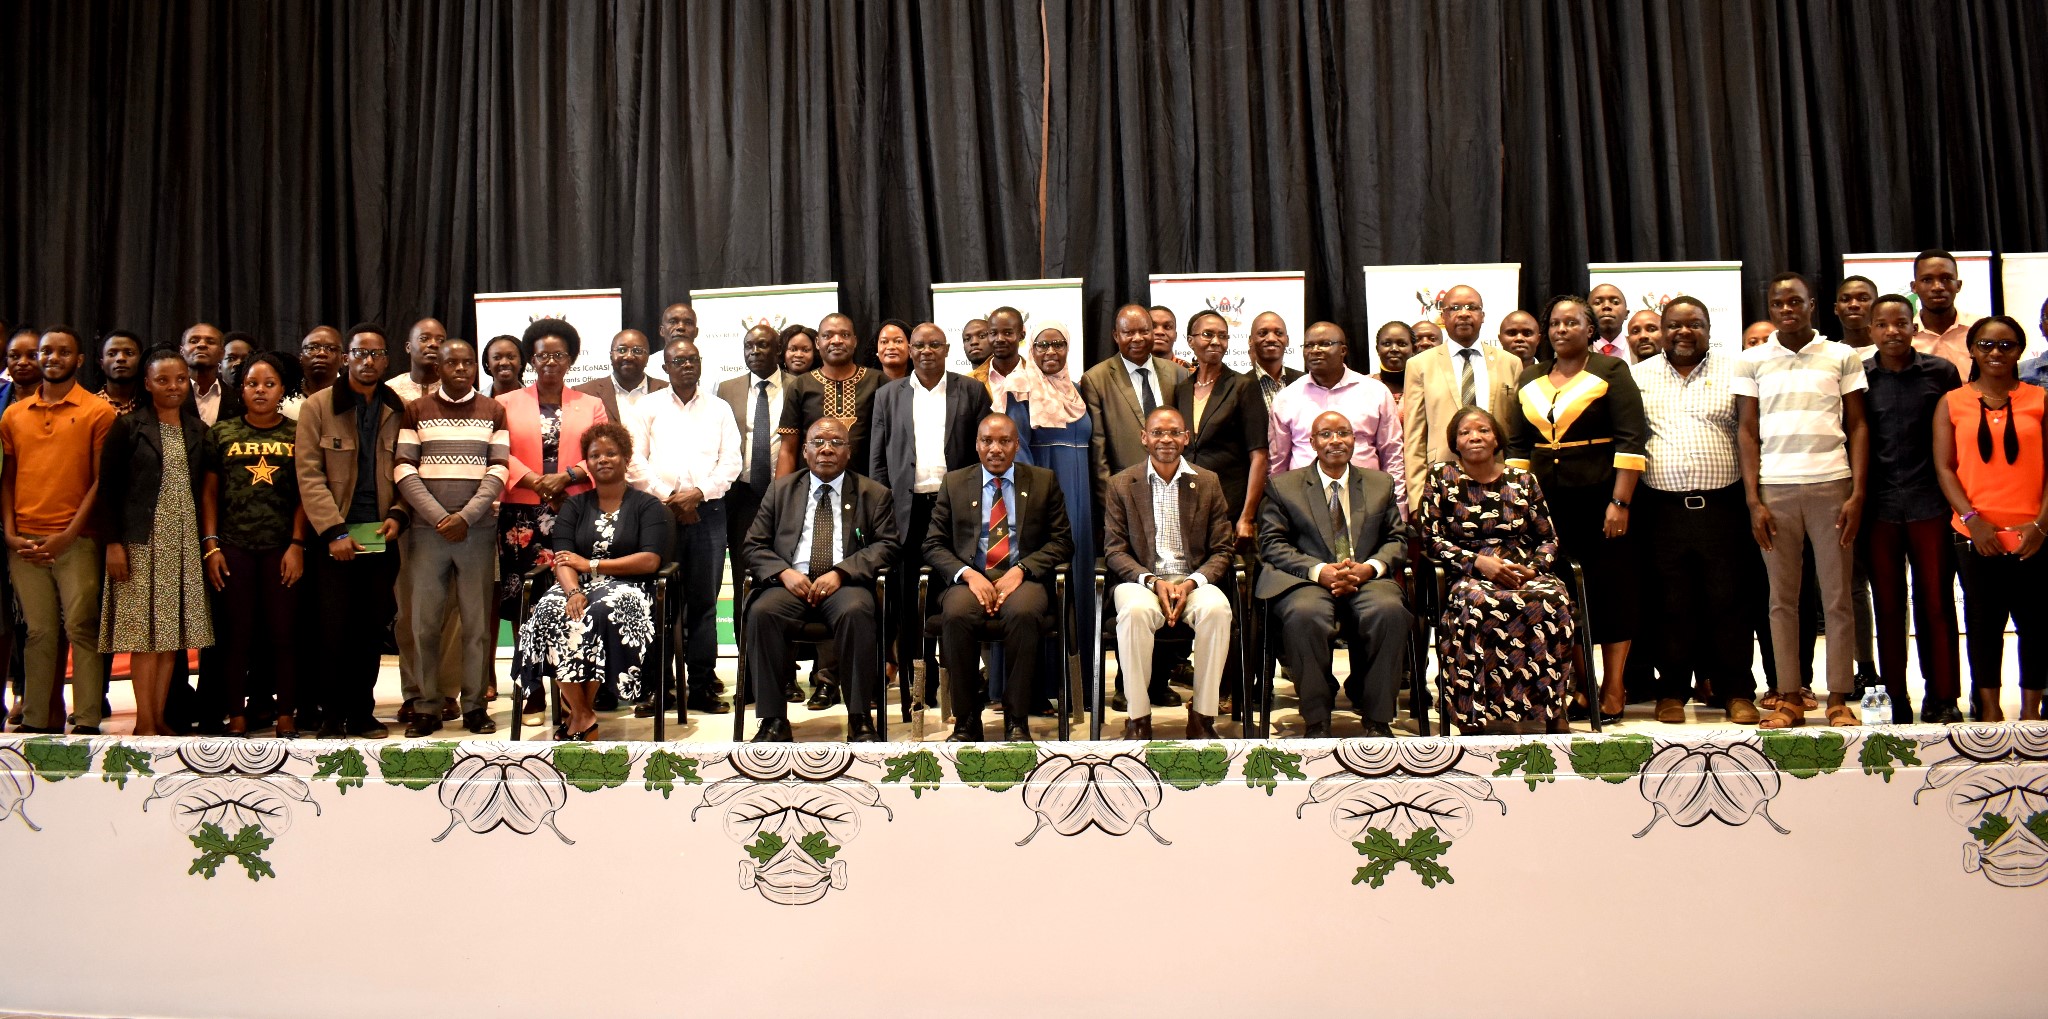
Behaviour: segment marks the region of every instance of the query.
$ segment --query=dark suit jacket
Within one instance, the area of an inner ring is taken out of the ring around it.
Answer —
[[[1234,371],[1225,366],[1209,397],[1199,427],[1194,430],[1184,454],[1194,465],[1217,472],[1233,522],[1243,513],[1249,479],[1250,457],[1253,452],[1267,449],[1267,410],[1256,376]],[[1195,392],[1192,378],[1178,389],[1173,403],[1192,427],[1194,420]]]
[[[898,532],[903,535],[905,548],[914,549],[923,536],[907,534],[916,470],[916,449],[912,386],[917,385],[914,375],[884,383],[875,395],[870,433],[868,477],[888,487],[893,497]],[[946,372],[946,427],[944,455],[948,472],[978,464],[976,433],[980,420],[990,411],[991,401],[985,386],[968,376]]]
[[[1136,582],[1142,575],[1153,572],[1152,565],[1156,560],[1156,530],[1148,475],[1154,470],[1148,461],[1142,461],[1114,476],[1105,490],[1105,532],[1107,568],[1114,582]],[[1229,517],[1216,473],[1195,466],[1193,476],[1180,478],[1181,531],[1191,575],[1199,571],[1210,585],[1220,583],[1230,571],[1235,545],[1234,520]]]
[[[117,417],[102,446],[93,527],[102,541],[146,545],[151,539],[161,489],[163,462],[163,426],[146,398],[135,410]],[[182,441],[187,462],[186,480],[192,495],[194,537],[202,523],[199,513],[204,476],[203,446],[207,431],[193,403],[187,401],[180,415]],[[18,483],[32,484],[34,479],[22,477]]]
[[[1337,561],[1327,491],[1328,479],[1316,463],[1272,477],[1260,508],[1259,546],[1261,560],[1267,568],[1260,571],[1254,593],[1259,599],[1270,599],[1311,581],[1309,575],[1315,566]],[[1348,471],[1349,524],[1354,561],[1370,558],[1381,564],[1383,578],[1396,578],[1403,565],[1408,533],[1389,473],[1353,466]]]
[[[1090,438],[1091,458],[1097,492],[1105,492],[1111,476],[1133,465],[1145,462],[1148,454],[1142,443],[1143,426],[1141,400],[1133,387],[1120,354],[1089,368],[1077,385],[1094,426]],[[1158,388],[1158,406],[1171,406],[1187,377],[1186,371],[1171,360],[1154,355],[1150,362]]]
[[[844,556],[836,565],[846,584],[872,587],[879,571],[896,557],[899,543],[890,496],[886,488],[849,470],[841,475],[838,495],[842,507],[838,533],[842,536]],[[789,568],[804,569],[793,561],[805,521],[812,512],[810,504],[811,473],[806,467],[771,482],[744,540],[746,568],[756,587],[777,584],[780,573]]]
[[[1016,484],[1016,515],[1012,523],[1012,544],[1019,556],[1015,565],[1025,571],[1027,579],[1048,583],[1058,565],[1071,561],[1073,541],[1063,493],[1052,470],[1016,463],[1013,476]],[[933,569],[935,587],[946,586],[963,567],[971,567],[980,549],[980,537],[986,518],[980,462],[949,473],[942,484],[922,546],[924,562]]]
[[[1559,406],[1557,414],[1566,426],[1559,430],[1547,420],[1538,422],[1533,388],[1554,369],[1555,361],[1534,363],[1522,372],[1516,384],[1518,402],[1503,425],[1507,431],[1505,457],[1508,464],[1530,470],[1546,490],[1561,487],[1611,486],[1617,469],[1643,470],[1646,465],[1646,445],[1649,433],[1641,396],[1628,361],[1595,352],[1589,354],[1584,373],[1593,377],[1576,398]],[[1544,448],[1551,443],[1566,445],[1561,449]],[[1598,439],[1587,445],[1568,445]]]
[[[608,373],[574,387],[579,391],[600,398],[605,408],[608,421],[622,422],[616,396],[617,388],[612,373]],[[649,373],[646,378],[648,396],[668,388],[668,383]]]
[[[747,433],[750,424],[751,400],[753,387],[760,379],[750,372],[719,382],[715,393],[732,408],[736,422],[741,429],[743,442],[752,439]],[[794,377],[785,371],[777,370],[776,385],[785,394]],[[772,431],[778,426],[779,422],[771,418],[768,428]],[[777,450],[771,442],[771,456]]]

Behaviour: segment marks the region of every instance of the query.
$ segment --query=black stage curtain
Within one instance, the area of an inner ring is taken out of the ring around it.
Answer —
[[[695,288],[835,279],[863,336],[885,317],[926,318],[931,281],[1078,275],[1088,278],[1088,351],[1104,356],[1111,309],[1143,291],[1147,273],[1307,269],[1309,316],[1336,320],[1357,336],[1412,309],[1365,309],[1360,266],[1387,262],[1523,261],[1525,306],[1584,285],[1586,260],[1742,258],[1752,285],[1782,267],[1833,279],[1841,252],[1925,247],[2048,250],[2048,177],[2031,169],[2048,103],[2048,66],[2025,43],[2048,37],[2048,6],[2032,0],[1730,0],[1579,0],[1411,3],[1047,0],[1043,3],[496,0],[134,3],[31,0],[0,12],[9,77],[0,130],[11,167],[0,190],[0,319],[138,330],[161,342],[202,317],[289,349],[312,324],[375,320],[394,330],[430,312],[466,335],[474,291],[622,285],[629,322],[651,326],[661,306]]]

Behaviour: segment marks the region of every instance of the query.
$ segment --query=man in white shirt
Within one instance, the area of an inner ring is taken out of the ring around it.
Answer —
[[[671,387],[634,406],[625,422],[634,446],[628,482],[664,501],[676,521],[673,561],[680,565],[680,596],[671,600],[677,610],[675,646],[683,651],[687,710],[719,714],[729,709],[714,691],[717,644],[715,613],[727,543],[726,495],[741,471],[740,434],[726,403],[700,391],[701,356],[694,342],[678,337],[667,342],[663,359]]]
[[[612,371],[610,375],[589,380],[575,387],[579,391],[598,397],[604,403],[608,420],[624,422],[633,407],[650,394],[667,389],[667,383],[650,377],[646,370],[651,350],[648,338],[640,330],[624,329],[613,337],[609,354]]]
[[[408,405],[427,393],[437,391],[439,382],[442,348],[448,339],[445,327],[439,320],[429,317],[415,322],[409,331],[406,348],[409,365],[407,373],[385,380],[385,384]]]
[[[180,350],[189,367],[195,404],[202,420],[209,428],[223,417],[232,418],[241,414],[239,395],[228,393],[219,367],[224,350],[223,333],[212,324],[201,322],[188,327],[181,336]]]

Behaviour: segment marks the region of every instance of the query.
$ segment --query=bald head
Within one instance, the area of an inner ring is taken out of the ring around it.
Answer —
[[[1153,355],[1152,329],[1153,325],[1149,308],[1136,303],[1124,305],[1117,310],[1113,320],[1113,341],[1120,355],[1131,364],[1147,364]]]
[[[1327,411],[1314,418],[1311,423],[1310,443],[1319,468],[1329,479],[1345,478],[1355,451],[1356,437],[1352,423],[1344,414],[1334,411]]]
[[[1461,346],[1469,346],[1477,340],[1486,317],[1483,298],[1475,288],[1468,285],[1457,285],[1447,291],[1441,307],[1444,338]]]

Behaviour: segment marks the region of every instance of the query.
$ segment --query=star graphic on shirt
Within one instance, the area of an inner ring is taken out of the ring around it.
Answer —
[[[252,474],[252,484],[274,485],[273,476],[281,467],[267,464],[267,457],[259,456],[257,463],[246,467]]]

